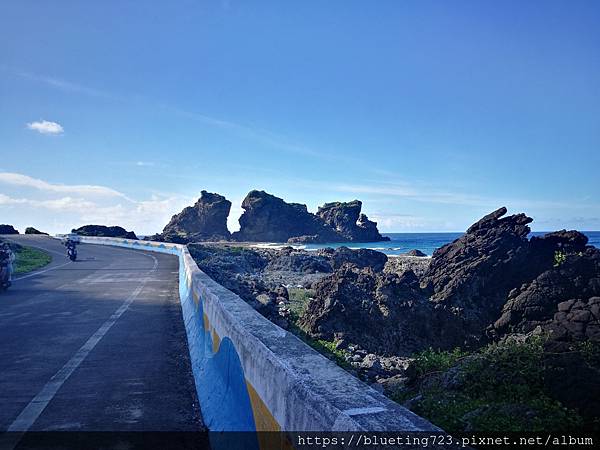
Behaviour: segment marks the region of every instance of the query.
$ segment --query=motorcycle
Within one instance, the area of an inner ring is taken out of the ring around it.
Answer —
[[[77,251],[75,247],[74,246],[71,246],[67,247],[67,254],[68,258],[72,261],[76,261],[77,257]]]
[[[4,291],[8,289],[11,285],[11,282],[9,276],[8,263],[4,262],[3,261],[0,265],[0,291]]]

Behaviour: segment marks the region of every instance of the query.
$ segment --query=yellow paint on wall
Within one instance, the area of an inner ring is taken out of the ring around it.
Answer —
[[[245,380],[253,412],[256,430],[259,432],[265,431],[277,432],[281,431],[281,427],[249,381]],[[276,448],[286,450],[294,450],[294,446],[286,435],[279,433],[258,433],[259,447],[264,450]]]
[[[262,400],[250,382],[246,380],[247,388],[251,402],[257,432],[258,431],[280,431],[281,427],[271,413],[267,406]]]
[[[215,332],[213,328],[212,333],[212,345],[213,353],[217,353],[218,350],[220,345],[220,339],[216,332]]]

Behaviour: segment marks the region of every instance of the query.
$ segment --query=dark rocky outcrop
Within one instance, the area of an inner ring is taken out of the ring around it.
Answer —
[[[233,233],[233,238],[239,241],[286,242],[291,238],[302,236],[316,236],[315,240],[322,242],[337,242],[340,238],[336,232],[308,211],[306,205],[295,203],[287,203],[281,199],[263,191],[252,190],[242,202],[243,213],[239,220],[240,228],[238,232]]]
[[[71,231],[81,236],[113,237],[119,238],[132,239],[137,240],[137,237],[133,231],[128,231],[123,228],[119,226],[90,225],[89,225],[86,225]]]
[[[365,214],[361,214],[362,202],[358,200],[348,202],[337,202],[327,203],[319,207],[316,215],[332,228],[347,241],[366,242],[389,241],[390,238],[382,236],[377,229],[377,222],[370,221]]]
[[[19,234],[18,230],[15,229],[12,225],[4,224],[0,224],[0,234],[4,234],[9,235]]]
[[[42,232],[32,227],[27,227],[25,230],[25,234],[45,235],[48,235],[48,233]]]
[[[499,317],[492,327],[492,334],[499,335],[510,333],[529,333],[538,327],[551,334],[553,339],[568,341],[588,340],[600,341],[600,250],[591,247],[571,253],[558,253],[564,256],[550,268],[543,272],[530,282],[517,287],[511,291]]]
[[[500,208],[472,225],[463,236],[435,251],[428,269],[421,282],[432,302],[452,308],[464,317],[471,333],[478,334],[492,321],[497,318],[510,290],[534,276],[537,270],[529,262],[529,243],[527,236],[531,230],[527,225],[533,220],[522,213],[504,217],[507,208]]]
[[[229,214],[231,206],[231,202],[224,197],[218,194],[208,192],[203,190],[199,199],[194,206],[184,208],[179,214],[173,216],[170,221],[163,230],[162,234],[152,237],[153,240],[157,240],[180,243],[227,240],[231,237],[227,227],[227,218]]]
[[[347,264],[340,269],[315,284],[316,294],[299,323],[304,330],[315,338],[330,340],[342,340],[353,343],[359,343],[365,350],[379,354],[406,355],[430,346],[438,346],[442,348],[452,348],[463,344],[462,322],[445,308],[437,308],[422,294],[417,277],[410,270],[401,275],[382,273],[375,273],[371,268],[361,269]]]
[[[331,265],[334,270],[341,268],[345,264],[350,264],[355,267],[362,268],[370,267],[373,271],[378,272],[382,271],[388,260],[387,256],[383,253],[369,249],[357,249],[353,250],[343,246],[335,249],[327,248],[318,250],[317,254],[325,257],[329,260]]]
[[[470,227],[464,235],[436,251],[422,276],[418,278],[408,266],[387,264],[384,275],[349,268],[343,262],[337,263],[334,254],[329,255],[335,272],[317,283],[317,294],[301,321],[306,331],[314,337],[330,338],[342,336],[350,342],[363,345],[370,351],[402,353],[420,345],[448,348],[454,345],[475,349],[492,339],[500,339],[508,334],[529,333],[537,329],[551,334],[553,339],[572,340],[600,340],[600,250],[587,246],[587,237],[575,231],[560,231],[528,239],[530,218],[523,214],[505,216],[506,209],[502,208],[486,216]],[[421,338],[415,340],[404,329]],[[370,335],[363,340],[361,333]],[[407,319],[412,325],[405,325]]]
[[[413,249],[405,253],[404,256],[422,257],[426,257],[427,255],[421,251],[417,249]]]
[[[232,235],[235,240],[254,242],[258,241],[267,242],[309,243],[346,242],[355,241],[360,242],[381,241],[390,239],[381,236],[377,230],[376,223],[368,220],[365,215],[360,213],[362,203],[358,200],[347,203],[336,202],[326,204],[318,210],[317,214],[308,213],[306,205],[295,203],[287,203],[283,200],[265,192],[253,190],[247,195],[242,204],[245,213],[239,218],[240,230]]]

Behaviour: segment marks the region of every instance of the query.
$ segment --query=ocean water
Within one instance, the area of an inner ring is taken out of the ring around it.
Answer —
[[[315,250],[321,248],[330,247],[334,248],[345,246],[353,249],[364,248],[372,249],[380,251],[388,255],[399,255],[407,252],[413,249],[417,249],[428,255],[432,255],[436,249],[460,237],[464,233],[458,233],[383,233],[384,236],[390,237],[391,241],[364,243],[344,243],[308,244],[293,247],[302,248],[308,250]],[[589,244],[600,248],[600,231],[583,231],[589,240]],[[541,236],[548,232],[532,232],[530,236]]]

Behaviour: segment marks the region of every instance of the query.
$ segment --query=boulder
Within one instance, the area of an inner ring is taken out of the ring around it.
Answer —
[[[203,190],[199,199],[194,205],[183,209],[179,214],[173,216],[159,237],[154,236],[153,239],[170,242],[182,243],[206,241],[212,241],[227,240],[231,237],[227,227],[227,218],[229,214],[231,206],[231,202],[224,197],[218,194],[208,192]]]
[[[113,237],[137,240],[137,237],[133,231],[128,231],[123,228],[119,226],[90,225],[89,225],[86,225],[71,231],[81,236]]]
[[[25,230],[25,234],[45,235],[48,235],[48,233],[42,232],[32,227],[27,227]]]
[[[12,225],[4,224],[0,224],[0,234],[10,235],[19,234],[18,230],[15,229]]]
[[[413,249],[405,253],[403,256],[423,257],[427,257],[427,255],[421,251],[417,249]]]

